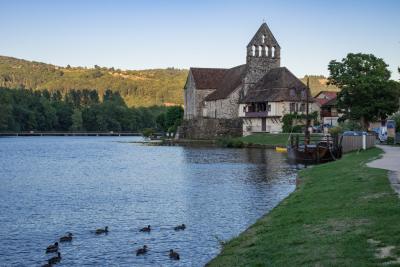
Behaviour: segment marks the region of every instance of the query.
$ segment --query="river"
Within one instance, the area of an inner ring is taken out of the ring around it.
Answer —
[[[221,240],[228,240],[242,232],[294,190],[297,167],[287,163],[285,156],[272,150],[258,149],[234,149],[167,146],[149,146],[131,142],[141,140],[141,137],[13,137],[0,139],[0,266],[41,266],[51,255],[45,255],[45,248],[69,231],[75,235],[72,243],[61,243],[60,248],[62,259],[58,266],[202,266],[219,253]],[[137,257],[133,251],[145,244],[150,248],[147,255]],[[169,260],[168,249],[174,249],[180,253],[181,261]],[[93,230],[108,225],[110,232],[106,235],[94,235]],[[176,232],[172,227],[184,223],[187,230]],[[153,230],[149,233],[141,233],[139,229],[150,224]]]

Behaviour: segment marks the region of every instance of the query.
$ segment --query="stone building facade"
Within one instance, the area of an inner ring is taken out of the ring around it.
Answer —
[[[191,68],[184,88],[184,102],[185,108],[183,125],[179,133],[180,138],[199,138],[197,139],[216,137],[225,133],[235,136],[255,132],[278,132],[282,130],[282,116],[287,112],[292,112],[293,103],[299,106],[300,102],[304,102],[305,98],[269,98],[264,94],[258,99],[254,99],[257,95],[258,90],[275,89],[270,92],[280,88],[263,88],[267,86],[285,85],[280,95],[284,95],[283,91],[290,93],[293,88],[298,95],[306,86],[285,68],[280,68],[281,48],[266,23],[263,23],[246,47],[246,63],[229,69],[215,68]],[[284,79],[274,83],[269,82],[263,78],[267,76],[274,79]],[[274,76],[266,74],[278,69]],[[289,77],[287,81],[283,80]]]

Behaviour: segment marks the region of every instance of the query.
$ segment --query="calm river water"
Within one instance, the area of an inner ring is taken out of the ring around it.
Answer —
[[[141,139],[137,137],[18,137],[14,138],[0,138],[0,266],[40,266],[51,256],[44,253],[46,246],[54,242],[67,231],[71,231],[75,237],[72,243],[61,245],[62,262],[56,266],[202,266],[219,253],[219,240],[227,240],[242,232],[294,190],[296,167],[288,164],[284,156],[271,150],[255,149],[233,149],[147,146],[128,142]],[[171,261],[167,255],[170,248],[177,250],[181,256],[180,262]],[[96,236],[91,230],[108,225],[110,231],[108,235]],[[136,256],[133,252],[144,244],[150,248],[146,256]],[[175,232],[172,227],[184,223],[188,226],[185,231]],[[142,233],[137,230],[149,224],[155,229],[148,233]]]

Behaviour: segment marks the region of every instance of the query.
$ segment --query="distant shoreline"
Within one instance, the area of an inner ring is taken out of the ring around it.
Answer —
[[[13,137],[24,136],[142,136],[142,134],[141,133],[129,132],[0,132],[0,137],[15,136]]]

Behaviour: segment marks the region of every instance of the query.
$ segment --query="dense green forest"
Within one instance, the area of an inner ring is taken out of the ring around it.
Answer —
[[[128,106],[133,107],[161,105],[165,103],[171,103],[179,105],[183,104],[183,89],[188,71],[173,68],[163,69],[137,70],[124,70],[94,66],[94,68],[70,67],[61,67],[49,64],[23,60],[10,57],[0,56],[0,87],[42,90],[46,89],[50,92],[59,91],[64,96],[68,91],[73,90],[95,89],[101,98],[108,89],[114,92],[118,92],[123,98]]]
[[[96,90],[69,90],[64,97],[59,91],[51,92],[47,90],[36,91],[24,89],[14,89],[0,88],[0,131],[103,131],[114,131],[118,132],[123,131],[138,132],[148,128],[163,132],[169,131],[174,132],[181,121],[183,116],[183,108],[179,106],[175,106],[167,107],[163,106],[141,107],[128,107],[123,99],[118,92],[107,90],[100,96]]]

